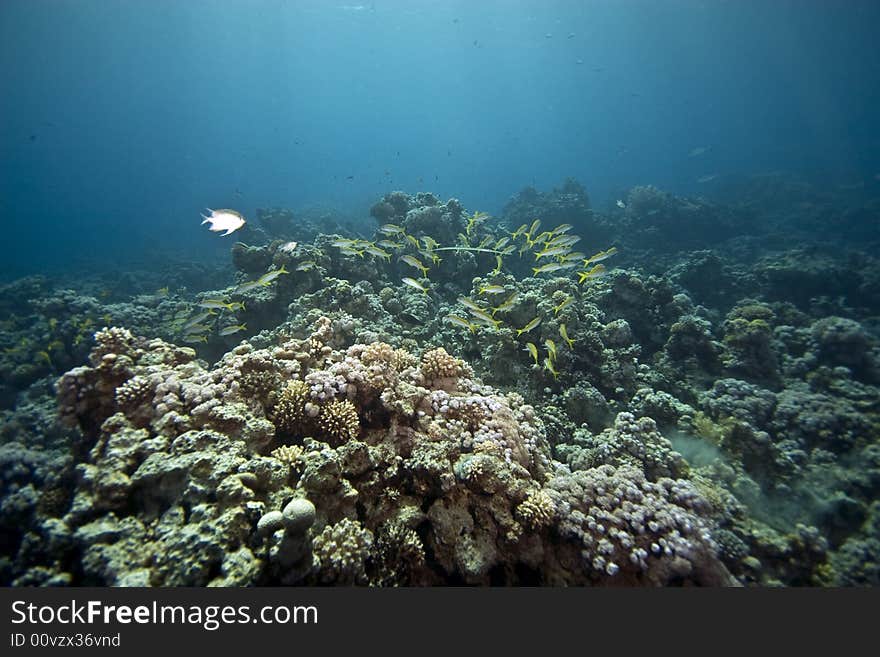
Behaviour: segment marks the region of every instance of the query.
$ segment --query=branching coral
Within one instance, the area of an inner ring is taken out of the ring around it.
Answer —
[[[360,431],[358,411],[356,406],[348,400],[334,400],[322,407],[318,420],[318,424],[324,434],[328,439],[331,445],[338,445],[346,441],[355,439]]]
[[[309,417],[306,411],[306,404],[309,399],[310,388],[304,381],[294,380],[289,382],[278,398],[272,413],[273,422],[278,430],[287,433],[295,433],[304,429],[305,422]]]

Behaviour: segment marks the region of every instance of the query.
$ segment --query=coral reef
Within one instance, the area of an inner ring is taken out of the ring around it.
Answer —
[[[323,208],[260,210],[245,243],[231,245],[232,269],[176,265],[168,281],[129,273],[72,284],[31,277],[0,286],[0,582],[15,585],[343,585],[532,584],[555,585],[877,585],[880,553],[880,323],[880,261],[851,239],[871,206],[841,210],[801,182],[771,175],[748,183],[762,201],[682,198],[652,187],[634,187],[607,211],[598,211],[576,180],[548,192],[526,188],[495,217],[428,193],[389,192],[373,206],[366,224]],[[812,203],[800,226],[789,204]],[[843,234],[818,228],[819,217],[831,217]]]

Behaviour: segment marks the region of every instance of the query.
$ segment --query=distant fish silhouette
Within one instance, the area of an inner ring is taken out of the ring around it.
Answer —
[[[692,158],[701,156],[707,153],[711,150],[711,146],[699,146],[694,148],[689,152],[688,157]]]

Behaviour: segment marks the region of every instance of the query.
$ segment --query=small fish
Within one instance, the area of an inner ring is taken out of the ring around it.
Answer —
[[[688,157],[692,158],[701,156],[707,153],[711,150],[711,146],[698,146],[693,149],[689,152]]]
[[[381,240],[377,242],[376,241],[376,245],[383,248],[395,250],[403,247],[403,244],[389,240]]]
[[[542,231],[540,234],[534,237],[534,241],[539,242],[546,243],[551,240],[553,236],[550,231]]]
[[[183,326],[185,331],[189,329],[190,327],[201,324],[202,322],[211,317],[215,314],[213,310],[209,310],[199,314],[187,321]]]
[[[476,310],[472,308],[469,308],[469,312],[476,318],[481,321],[496,328],[496,330],[501,323],[500,320],[495,320],[491,315],[486,312],[482,310]]]
[[[296,271],[306,272],[311,270],[316,267],[316,262],[313,260],[307,260],[309,261],[304,261],[298,264]]]
[[[379,227],[378,232],[387,235],[394,235],[405,234],[405,229],[398,225],[388,223],[390,224],[385,224]]]
[[[718,174],[708,174],[710,175],[705,175],[701,177],[696,180],[697,183],[702,184],[709,182],[718,178]]]
[[[207,325],[196,323],[198,324],[191,324],[184,327],[184,333],[187,335],[195,335],[202,334],[211,330],[211,327]]]
[[[383,258],[390,262],[391,254],[381,248],[377,246],[372,245],[365,248],[365,252],[371,255]]]
[[[404,255],[399,258],[399,261],[402,261],[412,267],[418,269],[422,271],[423,277],[427,277],[428,268],[423,265],[423,263],[413,256],[409,255]]]
[[[160,288],[156,291],[154,296],[161,297],[165,297],[169,296],[169,289],[167,286]]]
[[[478,294],[480,295],[487,294],[497,294],[501,293],[505,291],[505,287],[498,285],[485,285],[480,287]]]
[[[539,356],[537,348],[535,344],[531,342],[527,342],[523,350],[526,351],[531,355],[534,360],[534,364],[538,365]]]
[[[212,309],[224,309],[229,310],[229,303],[222,299],[209,298],[204,300],[196,305],[201,308]]]
[[[544,367],[553,375],[554,379],[558,379],[559,372],[555,369],[553,363],[550,358],[544,358]]]
[[[565,233],[573,229],[573,225],[564,223],[558,226],[551,231],[551,234],[556,235],[560,235]]]
[[[209,342],[207,336],[201,335],[183,335],[183,341],[189,343],[198,343],[196,342],[205,343]]]
[[[584,260],[584,266],[591,264],[600,262],[616,254],[619,250],[615,247],[612,247],[604,251],[601,251],[588,258]]]
[[[358,249],[351,247],[342,247],[341,252],[345,255],[363,257],[365,251],[362,249]]]
[[[466,328],[472,333],[475,333],[476,329],[475,325],[463,318],[455,315],[446,315],[445,320],[449,323]]]
[[[233,301],[228,304],[227,307],[230,311],[245,310],[245,306],[244,302]]]
[[[263,286],[267,286],[274,282],[279,276],[291,273],[287,271],[284,265],[282,265],[281,268],[268,272],[262,276],[256,281]]]
[[[550,247],[566,246],[571,247],[582,239],[578,236],[574,235],[562,235],[554,238],[550,240],[547,244]]]
[[[263,285],[257,280],[253,281],[246,282],[238,286],[234,289],[233,294],[243,294],[249,292],[258,288]]]
[[[528,228],[528,224],[523,224],[518,228],[512,233],[511,232],[511,237],[514,239],[526,233],[526,231]]]
[[[558,246],[560,247],[547,248],[535,254],[535,258],[536,260],[547,257],[556,257],[563,256],[567,254],[571,251],[570,247],[566,246]]]
[[[522,328],[517,330],[517,337],[532,330],[538,326],[542,321],[540,317],[536,317],[530,321]]]
[[[564,300],[554,307],[554,313],[555,315],[565,308],[566,308],[574,302],[574,297],[568,295]]]
[[[493,308],[492,313],[493,317],[498,312],[509,310],[515,303],[518,296],[518,292],[514,292],[503,302],[499,305]]]
[[[562,322],[559,326],[559,332],[562,338],[567,342],[569,349],[572,349],[574,341],[568,336],[566,325]]]
[[[294,241],[290,241],[281,245],[278,250],[283,253],[291,254],[297,249],[298,243]]]
[[[506,256],[512,254],[516,249],[515,245],[511,244],[502,249],[499,255],[502,256]]]
[[[604,276],[606,273],[606,269],[603,264],[598,264],[588,271],[578,272],[579,279],[578,283],[582,284],[588,279],[598,278]]]
[[[344,239],[339,239],[331,242],[331,246],[339,248],[345,248],[354,246],[360,242],[360,240]]]
[[[549,338],[545,340],[545,345],[547,348],[549,357],[554,363],[557,359],[557,350],[554,341]]]
[[[618,199],[616,202],[617,207],[624,209],[627,207],[626,205],[622,200]]]
[[[502,237],[495,243],[494,248],[495,250],[499,250],[507,246],[510,241],[510,237]]]
[[[201,214],[203,220],[201,224],[209,223],[209,230],[213,232],[226,231],[220,236],[226,236],[245,226],[246,221],[242,215],[236,211],[228,209],[213,210],[207,207],[208,215]]]
[[[426,235],[421,238],[428,250],[432,250],[441,245],[431,237]]]
[[[427,294],[428,291],[427,288],[414,279],[409,277],[403,277],[402,282],[408,286],[413,288],[423,293]]]
[[[475,227],[489,216],[487,212],[475,211],[467,220],[465,231],[468,236],[470,236],[472,231]]]
[[[535,275],[551,272],[558,271],[564,268],[563,264],[557,263],[548,263],[536,268],[532,268]]]
[[[483,311],[484,309],[471,299],[467,297],[459,297],[457,301],[470,310]]]
[[[541,224],[540,220],[536,219],[531,225],[529,229],[526,234],[529,238],[536,233]]]
[[[222,328],[218,332],[220,336],[228,336],[233,335],[242,331],[246,330],[246,324],[241,324],[239,325],[232,325],[226,326]]]
[[[503,260],[501,255],[496,255],[496,267],[492,270],[491,274],[494,275],[500,273],[503,265]]]

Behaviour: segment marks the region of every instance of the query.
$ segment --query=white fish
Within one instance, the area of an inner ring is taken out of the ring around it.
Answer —
[[[226,236],[239,229],[244,226],[246,222],[243,216],[234,210],[226,209],[213,210],[207,207],[207,211],[211,214],[208,216],[202,214],[203,220],[202,224],[210,223],[209,230],[213,232],[225,231],[221,236]]]
[[[298,243],[294,241],[289,241],[291,242],[287,242],[279,247],[279,251],[284,253],[291,254],[297,249]]]
[[[617,207],[624,209],[626,208],[626,204],[621,200],[619,198],[616,202]]]
[[[701,177],[696,180],[697,183],[702,184],[709,182],[718,178],[718,174],[709,174]]]

